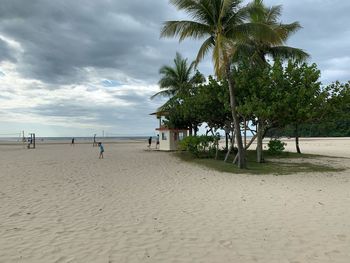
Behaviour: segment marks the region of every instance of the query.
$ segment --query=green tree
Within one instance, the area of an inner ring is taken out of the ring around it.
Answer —
[[[224,127],[226,123],[232,121],[229,108],[227,107],[218,107],[218,105],[227,105],[229,100],[228,95],[227,84],[220,83],[210,76],[208,83],[199,85],[189,93],[183,93],[173,96],[166,104],[166,111],[168,112],[167,123],[169,127],[177,127],[186,128],[189,122],[198,125],[204,122],[207,123],[209,128],[213,130],[216,130]]]
[[[262,0],[255,0],[249,4],[249,19],[251,23],[259,23],[268,26],[278,36],[281,41],[275,42],[267,41],[264,37],[257,35],[253,38],[249,39],[249,41],[241,44],[239,50],[238,54],[241,53],[246,56],[250,56],[250,61],[253,68],[248,70],[253,71],[260,76],[258,82],[255,82],[253,86],[257,89],[264,90],[268,90],[273,93],[266,94],[257,90],[254,94],[258,100],[262,99],[266,101],[271,101],[270,95],[274,93],[269,86],[264,87],[260,85],[270,85],[268,80],[263,81],[264,77],[260,74],[267,74],[270,66],[266,60],[267,56],[271,57],[276,60],[293,58],[294,59],[302,60],[308,57],[307,53],[300,49],[291,47],[284,45],[290,36],[301,28],[300,24],[296,22],[285,24],[279,21],[281,15],[282,9],[281,5],[269,7],[265,6]],[[257,162],[263,162],[263,137],[268,127],[266,116],[267,110],[263,110],[260,106],[260,115],[255,115],[257,130]],[[266,105],[265,109],[270,108],[269,106],[277,104],[274,102],[271,104]],[[254,69],[256,67],[260,67],[262,70]],[[265,97],[259,97],[259,93]],[[250,80],[246,79],[248,83]]]
[[[329,85],[325,89],[326,94],[327,92],[326,105],[324,110],[325,114],[321,122],[326,124],[328,127],[332,127],[328,131],[327,136],[350,136],[350,80],[346,83],[341,83],[338,81]]]
[[[238,104],[238,112],[247,119],[250,119],[252,124],[257,126],[257,162],[263,162],[263,150],[262,144],[263,138],[267,130],[272,127],[278,122],[279,114],[285,106],[284,92],[283,83],[284,77],[282,64],[280,60],[276,60],[272,66],[268,64],[263,67],[254,66],[249,60],[244,60],[238,64],[235,70],[235,81],[237,86]]]
[[[284,82],[286,95],[285,94],[286,102],[286,107],[283,112],[284,112],[280,121],[282,123],[293,125],[295,130],[295,135],[296,149],[298,153],[301,153],[299,142],[299,129],[300,125],[311,121],[315,119],[319,119],[322,112],[323,104],[325,93],[323,93],[321,89],[320,74],[316,64],[309,65],[305,63],[295,62],[290,60],[285,69],[284,78],[285,78]]]
[[[238,165],[241,169],[246,167],[245,150],[243,147],[239,117],[236,110],[236,104],[235,87],[232,75],[231,67],[232,59],[236,52],[239,44],[249,41],[252,37],[259,36],[265,40],[276,44],[284,41],[270,28],[263,24],[248,22],[249,7],[241,7],[241,0],[170,0],[178,9],[184,11],[191,16],[193,20],[173,21],[166,21],[160,35],[166,37],[171,37],[178,36],[180,41],[188,38],[201,39],[205,39],[199,50],[196,61],[198,63],[211,50],[216,75],[227,80],[229,89],[231,111],[235,129],[236,138],[238,149]]]
[[[306,121],[298,125],[298,134],[302,137],[337,137],[341,136],[346,137],[350,137],[350,82],[345,83],[341,83],[337,81],[325,87],[321,87],[321,91],[317,93],[318,101],[318,107],[313,112],[313,117]],[[291,125],[287,125],[284,127],[280,127],[273,129],[269,132],[268,136],[294,136],[295,132],[295,124]]]
[[[227,87],[227,83],[223,82],[219,82],[212,77],[210,75],[208,83],[198,86],[197,92],[190,101],[189,106],[194,107],[200,117],[201,121],[207,123],[208,127],[215,130],[219,129],[223,129],[227,122],[232,122],[232,116],[229,107],[225,107],[225,105],[229,104],[229,96]],[[220,107],[217,106],[220,105]]]

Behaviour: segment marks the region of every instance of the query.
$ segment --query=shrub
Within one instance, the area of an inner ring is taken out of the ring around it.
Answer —
[[[190,152],[192,154],[197,157],[211,157],[214,153],[215,155],[215,137],[213,136],[208,136],[203,135],[199,136],[190,136],[186,137],[180,142],[179,146],[179,150],[182,150]]]
[[[268,152],[272,154],[278,154],[283,152],[285,148],[284,146],[288,145],[287,144],[277,139],[273,139],[269,141],[268,146]]]

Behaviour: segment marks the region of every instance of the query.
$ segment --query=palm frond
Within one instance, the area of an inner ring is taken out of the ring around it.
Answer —
[[[173,66],[164,65],[160,68],[159,72],[162,76],[158,83],[161,90],[152,96],[151,99],[152,99],[158,96],[165,96],[170,97],[174,96],[178,94],[188,94],[190,91],[193,85],[197,84],[201,81],[202,84],[203,80],[202,75],[198,72],[194,73],[195,64],[193,63],[189,64],[187,59],[182,57],[180,53],[177,52],[175,57],[173,61]]]
[[[205,23],[209,24],[214,22],[214,15],[212,5],[212,1],[210,0],[203,0],[199,1],[193,0],[171,0],[170,2],[174,4],[179,10],[183,10],[185,12],[196,21],[201,23]]]
[[[195,61],[195,65],[199,65],[198,64],[214,46],[215,44],[214,39],[211,35],[209,38],[204,41],[199,50]]]
[[[271,45],[276,45],[282,43],[283,39],[277,34],[277,32],[267,25],[262,23],[244,23],[231,28],[230,29],[227,33],[227,37],[237,39],[237,41],[249,41],[249,39],[254,39],[258,41],[263,41],[273,44]]]
[[[279,24],[274,26],[274,30],[278,33],[283,40],[286,41],[289,37],[300,29],[302,28],[299,22],[292,22],[294,23],[286,24]]]
[[[186,9],[185,10],[192,7],[197,4],[195,0],[170,0],[170,2],[180,10]]]
[[[266,13],[265,17],[266,16],[265,20],[268,24],[272,24],[277,23],[278,18],[281,16],[282,12],[282,6],[280,5],[276,5],[265,9]]]
[[[173,95],[170,91],[166,90],[162,90],[164,91],[160,91],[151,96],[150,99],[152,99],[152,100],[157,97],[168,97],[172,95]]]
[[[204,24],[199,23],[194,21],[169,21],[165,22],[162,29],[161,30],[161,37],[179,37],[179,41],[181,42],[182,41],[186,38],[190,38],[197,39],[210,35],[211,31],[210,27]]]
[[[309,54],[304,51],[301,49],[285,46],[275,46],[270,49],[268,53],[269,54],[274,58],[278,58],[277,57],[284,59],[288,59],[290,58],[300,60],[302,61],[307,59],[308,57],[309,59]]]

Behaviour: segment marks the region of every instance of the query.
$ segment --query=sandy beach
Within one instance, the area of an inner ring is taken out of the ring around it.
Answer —
[[[281,176],[269,175],[248,175],[222,173],[181,161],[171,153],[151,151],[146,151],[146,142],[139,143],[123,142],[105,145],[105,159],[98,160],[98,149],[89,144],[39,144],[36,150],[27,150],[20,146],[0,145],[0,262],[59,263],[87,262],[101,263],[144,262],[267,262],[285,263],[324,262],[349,263],[350,257],[350,138],[323,138],[319,139],[301,139],[300,145],[303,152],[347,158],[321,158],[317,161],[338,167],[345,167],[346,171],[329,173],[301,173]],[[290,139],[286,149],[294,151],[294,142]]]

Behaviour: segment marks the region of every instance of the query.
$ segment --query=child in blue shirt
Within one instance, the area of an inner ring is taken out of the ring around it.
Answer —
[[[103,159],[103,156],[104,148],[101,142],[100,143],[99,141],[98,146],[100,150],[100,152],[99,159]]]

